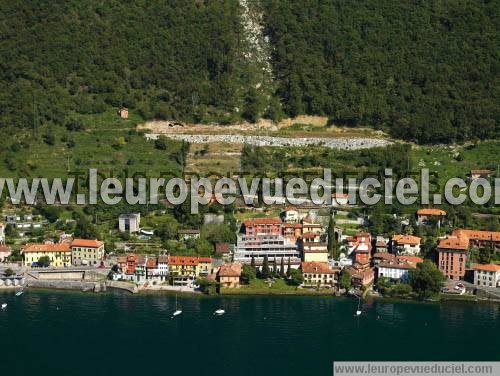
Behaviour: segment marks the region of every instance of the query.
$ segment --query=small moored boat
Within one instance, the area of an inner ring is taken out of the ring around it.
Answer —
[[[362,297],[358,296],[358,306],[357,310],[355,314],[356,316],[360,316],[362,314],[361,307],[361,298]]]
[[[1,306],[1,309],[4,310],[7,308],[7,303],[3,303]]]
[[[15,296],[17,296],[17,297],[22,295],[23,294],[23,290],[19,290],[21,291],[16,292]]]
[[[219,316],[225,314],[225,310],[221,309],[217,309],[214,313],[215,316]]]
[[[176,310],[173,312],[172,317],[175,317],[181,314],[182,314],[182,310],[178,309],[177,300],[177,294],[176,297]]]

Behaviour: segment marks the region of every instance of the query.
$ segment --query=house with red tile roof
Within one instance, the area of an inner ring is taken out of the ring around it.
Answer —
[[[300,267],[304,278],[303,286],[308,287],[330,287],[336,284],[338,277],[339,269],[335,269],[331,268],[327,262],[316,262],[302,262]]]
[[[369,267],[367,268],[359,268],[356,264],[350,267],[346,267],[346,270],[351,274],[351,280],[353,287],[358,288],[372,284],[375,278],[375,274],[374,269]]]
[[[39,259],[46,256],[50,259],[50,265],[54,267],[64,267],[71,266],[71,251],[70,244],[65,242],[66,243],[54,243],[32,244],[28,244],[21,249],[21,254],[24,255],[24,266],[33,266],[37,264]]]
[[[471,180],[475,180],[481,178],[487,179],[491,177],[491,175],[492,171],[488,169],[474,169],[470,171]]]
[[[484,287],[500,287],[500,265],[492,264],[473,264],[472,268],[474,271],[474,285]]]
[[[386,277],[384,278],[396,279],[402,281],[408,281],[409,275],[409,271],[416,268],[417,264],[422,263],[423,259],[419,257],[413,256],[397,256],[392,259],[386,259],[377,264],[377,277],[379,278]]]
[[[193,282],[198,277],[206,277],[212,272],[212,261],[211,257],[191,256],[169,256],[168,259],[169,269],[169,273],[173,280],[174,284],[186,285]]]
[[[447,214],[445,210],[434,208],[422,208],[418,210],[417,211],[417,224],[421,225],[424,224],[429,224],[432,219],[436,219],[439,227],[442,223],[442,221],[446,216]]]
[[[235,246],[227,242],[222,242],[220,243],[216,243],[215,246],[215,254],[225,260],[230,260],[232,257],[233,251]]]
[[[240,280],[242,272],[242,263],[228,263],[226,264],[222,264],[219,268],[216,278],[222,288],[240,288]]]
[[[418,255],[420,252],[420,248],[421,238],[416,236],[408,235],[403,235],[399,234],[392,237],[392,253],[400,255]]]
[[[1,246],[0,244],[0,262],[5,262],[7,258],[11,255],[12,251],[10,247],[2,244]]]
[[[395,261],[396,257],[395,255],[387,252],[376,252],[372,257],[373,262],[374,266],[375,266],[382,262],[390,262]]]
[[[78,238],[71,241],[72,264],[76,266],[83,265],[98,265],[102,263],[105,257],[105,251],[103,242],[96,239],[78,239]]]

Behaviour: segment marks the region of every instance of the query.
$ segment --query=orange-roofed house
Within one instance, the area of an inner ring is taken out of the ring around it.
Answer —
[[[221,265],[217,273],[217,280],[220,284],[221,287],[226,288],[240,288],[240,280],[242,272],[242,263],[229,263]]]
[[[212,260],[210,257],[190,256],[168,256],[168,266],[170,275],[173,279],[174,284],[188,284],[193,281],[199,276],[204,277],[208,276],[212,270]]]
[[[158,264],[158,258],[153,256],[154,257],[148,256],[146,259],[145,268],[146,266],[146,279],[149,280],[162,280],[161,276],[160,271]]]
[[[464,278],[468,253],[469,243],[468,238],[464,237],[449,236],[440,240],[439,240],[437,249],[438,253],[438,266],[442,273],[448,278],[454,280],[459,280]]]
[[[303,285],[307,287],[314,287],[321,286],[319,287],[333,286],[336,282],[336,275],[340,271],[337,269],[332,269],[327,262],[301,262],[301,269],[303,276]]]
[[[393,254],[386,252],[377,252],[372,256],[373,263],[375,266],[382,262],[392,262],[396,260],[396,256]]]
[[[500,287],[500,265],[490,264],[475,264],[471,267],[474,271],[474,285],[478,286],[489,287]]]
[[[24,247],[21,252],[24,256],[24,266],[35,266],[40,258],[46,256],[50,259],[50,265],[54,267],[64,267],[71,266],[71,249],[69,243],[47,243],[43,244],[29,244]]]
[[[0,244],[0,262],[3,262],[11,255],[12,251],[10,247],[2,244]]]
[[[234,245],[227,242],[223,242],[219,243],[215,243],[215,254],[222,258],[224,260],[231,260],[234,250]]]
[[[381,261],[377,266],[377,274],[378,278],[385,277],[385,278],[396,279],[404,282],[408,281],[409,277],[409,271],[416,268],[417,264],[423,262],[422,258],[415,256],[398,256],[391,259],[386,259]]]
[[[105,257],[104,242],[93,239],[75,239],[71,242],[72,262],[73,265],[98,265],[102,263]]]
[[[127,257],[126,255],[122,255],[117,257],[117,264],[119,269],[124,273],[126,272],[127,266]]]
[[[475,180],[481,178],[488,179],[491,175],[492,171],[487,169],[474,169],[476,170],[471,170],[470,176],[471,174],[471,180]]]
[[[418,210],[417,211],[417,224],[421,225],[424,224],[428,224],[432,223],[432,220],[436,220],[439,227],[441,225],[443,220],[446,216],[447,215],[446,211],[440,209],[434,208],[422,208]]]
[[[351,280],[353,287],[358,288],[372,284],[375,278],[375,273],[373,268],[358,268],[356,264],[352,267],[348,267],[347,271],[351,274]]]
[[[420,252],[420,248],[421,238],[416,236],[408,235],[394,235],[392,238],[392,253],[400,255],[418,255]]]

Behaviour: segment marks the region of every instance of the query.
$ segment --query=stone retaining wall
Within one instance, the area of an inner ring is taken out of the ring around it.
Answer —
[[[97,282],[76,281],[62,280],[33,280],[35,279],[27,281],[26,286],[28,287],[49,288],[88,291],[97,292],[106,291],[106,284]]]

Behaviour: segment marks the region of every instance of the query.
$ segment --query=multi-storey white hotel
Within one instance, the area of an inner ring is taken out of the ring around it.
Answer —
[[[266,255],[271,265],[276,261],[278,265],[283,257],[285,269],[287,267],[289,257],[292,268],[299,268],[301,260],[300,252],[294,239],[283,237],[283,226],[280,218],[258,218],[249,220],[244,223],[244,234],[239,236],[234,254],[234,261],[250,264],[253,257],[257,266],[261,266]]]

